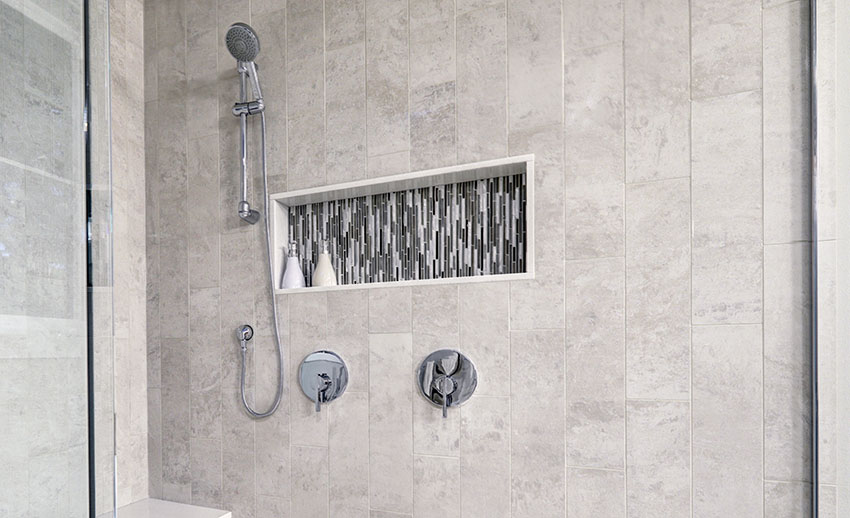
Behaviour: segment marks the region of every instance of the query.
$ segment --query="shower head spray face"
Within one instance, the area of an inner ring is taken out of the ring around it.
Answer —
[[[255,31],[248,25],[244,23],[234,23],[228,30],[225,38],[226,46],[235,59],[242,62],[252,62],[260,52],[260,43]]]

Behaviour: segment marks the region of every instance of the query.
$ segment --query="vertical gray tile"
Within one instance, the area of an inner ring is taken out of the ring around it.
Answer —
[[[625,0],[625,41],[626,177],[628,182],[689,176],[689,83],[690,79],[689,40],[689,3],[685,0]]]
[[[625,505],[625,474],[621,471],[616,471],[575,468],[567,468],[567,515],[571,518],[592,518],[602,516],[609,518],[621,518],[626,516]]]
[[[459,286],[459,308],[460,348],[473,362],[481,373],[493,373],[492,376],[481,376],[478,381],[476,395],[490,395],[509,396],[511,387],[503,381],[510,378],[510,333],[509,328],[510,306],[510,283],[476,283]]]
[[[689,393],[690,317],[689,313],[690,285],[690,187],[687,178],[627,185],[626,203],[628,208],[626,226],[626,302],[627,396],[631,398],[687,398]]]
[[[723,517],[738,514],[757,517],[763,513],[762,354],[762,327],[758,325],[731,325],[727,326],[698,326],[693,329],[693,496],[694,515]]]
[[[692,109],[693,124],[692,149],[693,284],[692,303],[693,322],[699,324],[734,323],[759,323],[762,316],[762,227],[761,100],[761,92],[747,92],[694,102]]]
[[[479,5],[461,0],[457,3],[457,128],[458,162],[462,163],[505,156],[507,152],[507,75],[506,6],[504,1],[491,2],[485,5]]]
[[[810,246],[807,242],[784,245],[773,245],[765,247],[764,395],[765,477],[769,480],[808,481],[811,456],[809,441],[811,431],[810,386],[809,378],[810,364],[810,310],[809,260]]]
[[[765,505],[764,514],[773,518],[807,518],[811,516],[811,484],[800,482],[781,482],[765,480],[764,495]]]
[[[349,370],[349,381],[348,390],[355,391],[368,391],[369,383],[368,355],[369,309],[368,300],[369,290],[354,290],[350,291],[329,292],[327,296],[328,302],[327,314],[328,318],[327,344],[343,358]]]
[[[190,444],[191,503],[195,505],[217,508],[221,506],[222,467],[221,444],[220,439],[198,439],[192,438]]]
[[[369,500],[369,395],[365,392],[351,392],[347,391],[344,398],[336,400],[327,409],[329,417],[329,503],[331,516],[358,518],[368,518]]]
[[[820,485],[837,483],[838,453],[839,420],[837,414],[840,407],[841,393],[838,383],[840,369],[838,365],[839,353],[837,335],[838,308],[837,299],[837,267],[838,261],[835,241],[819,241],[818,245],[818,264],[817,268],[818,278],[817,297],[818,301],[817,324],[818,350],[818,440],[818,465]]]
[[[789,2],[764,9],[763,18],[764,46],[763,50],[764,68],[764,182],[771,187],[765,190],[765,242],[769,244],[782,243],[808,239],[810,226],[809,201],[810,196],[808,80],[808,2]]]
[[[430,0],[410,3],[410,129],[411,169],[419,170],[455,164],[456,159],[456,97],[455,0]]]
[[[188,202],[192,209],[189,214],[189,242],[188,247],[189,273],[189,287],[194,288],[218,286],[220,271],[220,256],[218,227],[219,220],[218,140],[216,134],[188,141]]]
[[[271,416],[255,422],[255,449],[254,453],[256,476],[256,495],[275,497],[288,501],[291,496],[292,485],[291,472],[292,472],[289,411],[287,399],[290,393],[284,393],[279,409]],[[270,407],[270,403],[264,402],[255,404],[260,411],[264,411]]]
[[[704,98],[757,89],[761,89],[761,0],[736,1],[732,0],[706,0],[692,3],[691,8],[691,66],[693,99]]]
[[[625,254],[625,201],[624,186],[621,182],[586,186],[582,185],[567,187],[566,204],[567,221],[565,246],[567,259],[586,259],[621,256]]]
[[[370,374],[369,439],[370,505],[374,508],[390,510],[394,512],[411,513],[413,509],[413,431],[412,427],[413,383],[397,385],[398,373],[413,373],[411,334],[371,334],[370,339]],[[393,391],[384,390],[390,385],[399,387]]]
[[[417,455],[414,459],[414,517],[428,518],[436,515],[440,516],[460,518],[461,509],[458,505],[460,498],[460,473],[459,458],[424,456]]]
[[[563,4],[564,32],[565,49],[588,49],[616,42],[622,43],[623,37],[623,0],[600,0],[589,2],[582,0],[564,0]]]
[[[365,0],[332,0],[325,3],[326,91],[325,105],[327,122],[326,135],[326,163],[328,183],[336,183],[364,178],[366,162],[366,89],[365,36]]]
[[[257,505],[256,514],[257,518],[290,518],[290,501],[276,497],[261,495],[257,495]]]
[[[627,508],[629,517],[655,517],[659,516],[680,517],[690,516],[691,509],[690,480],[691,474],[689,404],[685,402],[639,401],[627,401]]]
[[[288,150],[287,185],[289,190],[325,185],[325,111],[323,103],[324,91],[324,24],[323,3],[306,0],[287,1],[287,26],[298,27],[298,31],[287,31],[286,89]]]
[[[612,44],[580,50],[568,49],[565,53],[564,73],[566,166],[566,175],[569,195],[575,185],[615,184],[624,182],[625,167],[624,132],[625,115],[624,110],[623,57],[622,40]],[[618,15],[622,16],[622,5]]]
[[[299,382],[298,372],[302,361],[310,353],[327,347],[328,298],[326,293],[302,293],[290,295],[290,311],[291,343],[289,371],[289,379],[290,393],[293,397],[290,403],[291,419],[290,426],[292,443],[296,445],[328,446],[328,427],[327,412],[315,412],[314,403],[303,395]]]
[[[457,349],[459,340],[459,325],[458,286],[454,285],[412,287],[412,325],[414,353],[414,359],[419,362],[432,351],[440,348]]]
[[[542,330],[538,331],[512,331],[511,336],[511,506],[513,517],[562,515],[565,511],[565,433],[564,368],[565,336],[563,330]]]
[[[299,482],[292,487],[291,511],[293,516],[308,518],[326,518],[328,514],[328,449],[323,447],[293,446],[292,451],[292,479]]]
[[[369,332],[374,333],[394,333],[407,332],[411,330],[412,311],[411,288],[383,288],[368,290],[369,304]]]
[[[409,165],[410,141],[410,130],[408,113],[409,67],[409,16],[407,3],[389,0],[367,0],[366,9],[368,23],[366,27],[367,150],[369,157],[397,154],[408,158],[394,163],[393,169],[377,171],[379,175],[403,172]],[[370,171],[369,176],[376,176],[375,171]]]
[[[625,346],[624,339],[625,317],[625,272],[623,258],[586,261],[571,261],[567,263],[567,280],[566,403],[567,407],[566,438],[566,458],[569,465],[615,469],[624,468],[625,432]]]
[[[508,8],[508,18],[507,23],[509,128],[511,132],[563,122],[563,48],[561,42],[562,30],[561,26],[562,10],[561,0],[510,0]]]
[[[511,516],[511,461],[510,457],[511,439],[510,414],[511,405],[508,397],[483,397],[477,396],[470,399],[461,409],[461,516],[466,517],[486,516],[494,518],[505,518]]]

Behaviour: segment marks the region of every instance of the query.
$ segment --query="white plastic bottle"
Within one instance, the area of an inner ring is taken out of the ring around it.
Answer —
[[[282,289],[303,288],[306,284],[304,275],[300,265],[297,248],[297,244],[293,240],[290,244],[282,282]]]
[[[337,285],[337,281],[336,274],[331,262],[328,241],[323,239],[322,244],[322,250],[319,256],[317,265],[314,271],[312,279],[312,286],[333,286]]]

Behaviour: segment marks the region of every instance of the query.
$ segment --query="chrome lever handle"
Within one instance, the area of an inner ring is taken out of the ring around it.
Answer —
[[[321,404],[323,401],[323,397],[326,391],[331,385],[331,380],[329,376],[325,373],[318,374],[319,381],[317,387],[317,391],[315,403],[315,410],[317,413],[321,411]]]

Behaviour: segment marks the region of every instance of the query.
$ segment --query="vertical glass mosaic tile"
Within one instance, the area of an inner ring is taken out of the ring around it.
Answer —
[[[339,284],[351,284],[464,277],[525,272],[526,244],[526,186],[524,173],[508,176],[289,207],[289,237],[298,244],[302,257],[302,267],[309,287],[323,238],[328,240]]]

